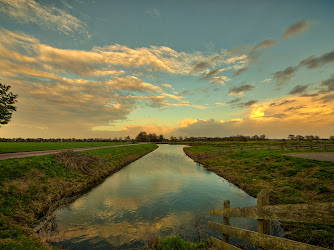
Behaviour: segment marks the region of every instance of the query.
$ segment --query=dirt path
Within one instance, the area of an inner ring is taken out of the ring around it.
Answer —
[[[0,160],[8,159],[13,158],[20,158],[34,156],[45,155],[49,154],[53,154],[66,150],[83,151],[97,149],[105,148],[118,147],[128,146],[139,145],[137,144],[123,144],[121,145],[117,145],[103,146],[91,147],[79,148],[59,149],[54,150],[36,151],[24,152],[10,153],[0,154]]]
[[[334,152],[316,152],[312,153],[290,153],[285,155],[290,156],[296,157],[309,159],[325,161],[333,161],[334,163]]]

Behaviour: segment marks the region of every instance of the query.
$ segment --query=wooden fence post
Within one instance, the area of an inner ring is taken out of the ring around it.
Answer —
[[[269,205],[269,192],[266,190],[262,190],[257,196],[257,206],[259,207],[267,205]],[[258,219],[258,232],[264,234],[269,234],[270,236],[270,220],[268,220]],[[262,250],[264,249],[259,247],[259,248],[257,249]]]
[[[313,144],[311,144],[311,150],[313,150]]]
[[[327,150],[327,143],[325,143],[325,150]]]
[[[230,224],[230,217],[223,217],[223,224],[229,226]],[[225,234],[223,234],[223,240],[225,243],[229,243],[229,235]],[[230,208],[230,202],[229,200],[225,200],[224,203],[224,209]]]

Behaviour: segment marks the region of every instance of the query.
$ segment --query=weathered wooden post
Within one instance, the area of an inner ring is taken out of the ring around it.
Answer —
[[[311,144],[311,150],[313,150],[313,144]]]
[[[224,215],[223,220],[223,224],[229,226],[230,224],[230,217],[225,217]],[[224,203],[224,209],[230,208],[230,202],[229,200],[225,200]],[[229,235],[225,234],[223,234],[223,241],[227,243],[229,243]]]
[[[327,143],[325,143],[325,150],[327,150]]]
[[[298,149],[298,144],[297,145],[296,143],[295,148]]]
[[[257,196],[257,206],[258,208],[262,206],[269,205],[269,198],[270,196],[268,191],[266,190],[262,190]],[[258,232],[264,234],[269,234],[270,236],[270,220],[268,220],[258,219]],[[264,249],[259,247],[259,248],[257,249],[262,250]]]
[[[284,144],[282,144],[282,150],[284,150]]]

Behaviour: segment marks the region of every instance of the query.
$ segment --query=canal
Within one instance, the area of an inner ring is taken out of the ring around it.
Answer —
[[[50,244],[68,249],[134,249],[143,247],[147,238],[156,235],[163,237],[177,235],[190,240],[196,240],[216,234],[207,227],[208,221],[222,222],[222,218],[212,217],[209,214],[210,209],[222,208],[224,200],[231,200],[231,207],[250,206],[256,205],[256,199],[248,195],[243,191],[226,180],[207,170],[184,154],[182,145],[159,145],[158,149],[134,162],[109,177],[102,183],[64,208],[57,210],[54,215],[54,221],[55,228],[47,233],[46,238]],[[257,230],[256,220],[231,218],[231,225],[252,230]]]

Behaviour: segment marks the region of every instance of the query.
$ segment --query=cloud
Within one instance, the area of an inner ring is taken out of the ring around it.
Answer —
[[[279,72],[274,73],[274,79],[276,82],[276,86],[281,86],[287,83],[296,73],[300,68],[304,66],[310,69],[312,69],[320,67],[326,65],[326,64],[334,62],[334,51],[330,51],[332,52],[326,53],[318,57],[314,56],[311,56],[306,59],[302,60],[297,66],[291,66],[282,71],[277,71]]]
[[[85,23],[61,9],[55,7],[42,5],[37,2],[33,0],[20,0],[12,1],[0,0],[0,11],[8,16],[14,20],[23,23],[33,23],[38,25],[46,29],[55,30],[66,35],[74,33],[85,35],[87,37],[91,37],[85,27]]]
[[[247,60],[246,60],[244,65],[240,69],[235,72],[234,72],[233,76],[238,76],[249,69],[251,65],[255,63],[257,61],[261,54],[260,50],[266,49],[272,47],[276,45],[276,44],[272,38],[267,38],[267,39],[252,47],[250,51],[247,55]]]
[[[281,38],[285,39],[286,38],[293,37],[298,35],[305,31],[306,29],[310,27],[310,22],[303,20],[295,23],[288,27],[284,33],[282,34]]]
[[[192,63],[198,58],[198,54],[189,54],[182,52],[177,52],[167,47],[158,47],[154,46],[132,49],[125,46],[115,45],[104,47],[94,47],[91,51],[61,49],[43,44],[37,39],[22,33],[16,33],[0,28],[0,70],[1,80],[12,86],[13,92],[19,94],[18,112],[13,119],[11,124],[3,128],[7,136],[64,137],[106,137],[101,128],[106,129],[110,123],[126,120],[129,114],[140,107],[166,108],[173,107],[185,107],[197,109],[206,109],[207,107],[190,103],[181,95],[164,93],[163,88],[173,88],[168,84],[156,84],[145,81],[134,75],[136,71],[152,73],[160,71],[172,74],[188,74],[192,67]],[[29,136],[24,132],[29,128]],[[100,128],[93,131],[92,128]]]
[[[240,69],[235,72],[234,72],[233,76],[237,76],[241,74],[247,70],[248,70],[248,67],[244,67]]]
[[[256,45],[253,49],[254,50],[262,49],[264,48],[268,48],[276,45],[276,44],[273,40],[272,38],[268,38],[266,39],[260,43]]]
[[[228,104],[234,104],[240,101],[242,99],[240,98],[236,98],[228,102],[226,103]]]
[[[197,122],[198,120],[199,119],[186,118],[186,119],[179,121],[178,124],[179,127],[185,127],[189,125]]]
[[[332,51],[330,52],[318,57],[312,56],[300,62],[300,65],[305,66],[310,69],[312,69],[320,67],[326,64],[334,62],[334,51]]]
[[[278,86],[281,86],[287,83],[295,74],[298,71],[299,67],[300,66],[292,67],[291,66],[282,71],[275,72],[273,77],[276,82],[277,87]]]
[[[200,79],[202,80],[209,80],[214,76],[222,71],[222,69],[214,69],[216,70],[212,70],[205,75],[205,76]]]
[[[216,106],[222,106],[226,105],[226,103],[222,103],[218,102],[214,104],[218,105]]]
[[[280,106],[291,103],[296,101],[297,100],[293,100],[289,99],[290,100],[285,100],[281,102],[274,102],[269,104],[270,107],[275,106]]]
[[[235,72],[234,72],[233,76],[238,76],[246,71],[251,68],[251,65],[257,62],[260,55],[265,51],[259,51],[262,50],[267,49],[276,45],[276,43],[272,38],[268,38],[253,47],[252,47],[247,55],[247,60],[245,61],[245,65]],[[304,21],[300,21],[296,23],[287,28],[285,32],[282,36],[282,38],[286,38],[299,35],[299,34],[305,30],[310,26],[310,22]],[[284,84],[286,80],[282,80],[283,84]]]
[[[325,95],[318,99],[319,100],[323,102],[323,103],[327,103],[332,102],[334,101],[334,94],[327,94],[329,95]]]
[[[291,95],[292,93],[292,95],[304,93],[308,86],[309,85],[298,85],[294,87],[289,93]]]
[[[225,85],[225,83],[231,80],[231,79],[225,76],[220,76],[216,77],[212,77],[214,78],[209,82],[213,84],[217,83],[223,85]]]
[[[197,61],[193,62],[192,65],[193,66],[189,73],[189,74],[194,75],[205,73],[205,76],[200,79],[203,80],[208,80],[215,75],[223,71],[238,68],[242,66],[247,56],[245,55],[234,55],[228,52],[223,52],[219,54],[217,54],[217,53],[210,56],[204,57],[199,57]],[[218,69],[209,70],[208,68],[217,66],[218,64],[219,66],[224,65],[229,65],[233,64],[233,66],[229,66],[224,68]]]
[[[268,78],[263,80],[259,83],[267,83],[271,81],[273,79]]]
[[[329,92],[330,92],[334,91],[334,78],[330,78],[332,79],[325,80],[321,82],[320,87],[326,87],[326,91]]]
[[[229,91],[228,95],[237,95],[242,96],[246,91],[250,91],[255,88],[253,85],[246,84],[238,87],[236,87],[230,88]]]
[[[154,92],[156,93],[162,90],[157,86],[147,83],[144,82],[136,77],[132,76],[124,76],[126,77],[117,78],[114,80],[104,82],[103,84],[111,85],[114,89],[121,90],[139,91],[142,92]]]
[[[252,100],[247,102],[241,103],[240,103],[236,106],[241,107],[248,107],[253,105],[257,103],[259,101],[255,100]]]
[[[162,84],[160,85],[166,88],[173,88],[172,85],[168,84]]]
[[[213,119],[205,120],[200,120],[185,127],[176,128],[172,133],[176,136],[203,136],[218,137],[230,136],[239,134],[246,135],[265,134],[270,138],[285,138],[290,134],[312,134],[327,138],[329,136],[328,131],[334,131],[334,94],[328,95],[322,94],[320,100],[313,97],[296,97],[283,99],[275,99],[268,102],[263,102],[249,106],[249,111],[247,116],[241,119],[232,119],[226,122],[218,121]],[[274,103],[279,105],[272,105]]]

